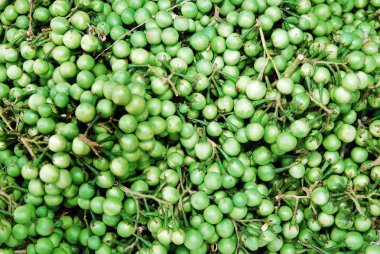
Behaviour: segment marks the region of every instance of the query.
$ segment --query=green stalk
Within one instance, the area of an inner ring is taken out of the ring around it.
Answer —
[[[237,78],[234,77],[221,71],[217,71],[220,73],[224,76],[230,79],[234,82],[237,82]]]
[[[164,226],[163,224],[164,229],[168,229],[168,218],[169,220],[168,216],[168,212],[167,211],[165,212],[164,210]]]
[[[175,75],[180,77],[190,82],[191,83],[195,83],[197,81],[196,78],[192,77],[191,76],[179,73],[175,73]]]
[[[114,141],[118,139],[117,135],[112,135],[114,136],[110,136],[102,139],[98,141],[97,142],[101,144],[102,143],[104,143],[110,141]]]
[[[14,39],[13,40],[13,41],[8,44],[11,46],[12,46],[17,43],[18,40],[22,39],[22,38],[27,36],[27,32],[25,32],[23,33]]]
[[[81,158],[79,158],[79,159],[84,166],[85,164],[86,168],[88,168],[95,176],[99,174],[99,171],[87,163]]]
[[[374,183],[370,186],[368,193],[369,191],[369,193],[375,191],[373,190],[377,189],[378,186],[380,182],[380,179],[376,179]]]
[[[123,182],[121,183],[127,182],[129,183],[134,182],[138,180],[145,180],[146,178],[146,176],[144,175],[138,175],[140,176],[131,177],[133,178],[126,179],[120,182]]]
[[[225,153],[223,149],[221,147],[217,146],[216,145],[216,149],[219,150],[217,151],[221,153],[224,158],[228,161],[232,160],[231,159],[231,157]]]
[[[234,124],[223,115],[222,114],[222,118],[227,122],[225,123],[228,123],[230,127],[233,131],[234,132],[236,132],[238,129]]]
[[[8,211],[2,210],[0,208],[0,213],[10,217],[13,217],[13,213]]]
[[[146,217],[155,216],[159,216],[158,212],[142,212],[142,214]]]
[[[115,158],[118,154],[115,154],[105,149],[101,149],[103,153],[111,159]]]
[[[294,72],[299,65],[304,59],[305,58],[304,55],[298,55],[292,62],[289,66],[288,64],[288,66],[283,73],[283,76],[286,77],[290,77]]]
[[[208,126],[209,123],[206,121],[198,119],[189,118],[189,120],[193,121],[202,125],[203,126]]]
[[[36,166],[38,166],[39,165],[41,161],[44,157],[48,151],[49,149],[46,147],[36,160],[33,161],[33,165]]]
[[[150,209],[146,199],[144,198],[143,200],[146,211],[148,211],[148,213],[150,213]]]
[[[305,79],[309,93],[311,93],[312,89],[311,91],[312,87],[312,83],[311,80],[309,76],[306,76]]]
[[[120,216],[124,219],[135,222],[135,223],[139,223],[139,221],[131,217],[123,210],[120,212]]]
[[[202,141],[205,142],[207,141],[207,135],[206,126],[203,126]]]
[[[255,107],[259,106],[267,102],[274,101],[271,99],[261,99],[259,100],[254,101],[253,100],[252,105]]]
[[[225,169],[221,160],[219,156],[217,154],[216,156],[217,164],[220,169],[222,174],[223,174],[227,173],[226,169]]]

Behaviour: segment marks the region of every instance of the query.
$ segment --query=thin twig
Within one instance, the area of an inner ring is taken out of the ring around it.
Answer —
[[[27,253],[27,250],[15,250],[14,253],[17,254],[22,254]]]
[[[143,26],[147,23],[147,21],[145,22],[140,24],[136,26],[122,35],[110,45],[101,52],[95,57],[95,60],[99,58],[98,57],[102,56],[103,54],[111,48],[112,48],[114,44],[120,40],[125,38],[128,35],[139,28]]]
[[[239,230],[238,232],[238,229],[236,221],[232,220],[234,225],[235,233],[236,233],[237,241],[235,253],[239,254],[237,253],[239,253],[240,242],[240,238],[238,234]]]
[[[208,26],[212,26],[216,24],[214,23],[218,23],[216,22],[221,23],[222,21],[222,20],[219,15],[220,14],[220,10],[217,4],[215,4],[214,7],[214,20],[211,22],[210,22]]]
[[[335,112],[331,109],[330,109],[321,103],[316,100],[310,95],[309,96],[310,100],[313,102],[325,111],[328,115],[331,115]]]
[[[266,53],[268,58],[269,58],[273,65],[275,71],[278,78],[281,78],[281,75],[269,51],[266,44],[265,38],[261,25],[260,19],[257,19],[256,25],[258,28],[261,40],[262,45],[265,53]]]
[[[303,60],[304,62],[305,56],[301,54],[294,59],[290,65],[288,65],[288,66],[283,73],[283,76],[286,77],[290,77],[294,72],[301,62],[302,64]]]
[[[305,61],[314,65],[320,64],[325,65],[338,65],[343,66],[346,70],[347,66],[347,62],[339,62],[329,61],[317,60],[305,59]]]
[[[155,196],[147,194],[143,194],[143,193],[132,190],[127,187],[120,184],[119,185],[119,186],[123,192],[127,195],[138,198],[146,199],[150,199],[162,204],[168,205],[172,205],[170,203],[164,200],[160,199]]]
[[[35,8],[34,2],[35,4],[35,0],[29,0],[29,5],[30,3],[28,17],[29,21],[27,34],[28,36],[28,40],[30,41],[32,40],[34,36],[33,30],[33,26],[32,22],[33,18],[32,16]]]
[[[179,93],[176,88],[175,84],[174,83],[171,79],[172,78],[174,73],[171,70],[171,74],[166,77],[165,77],[160,73],[153,68],[150,68],[152,66],[149,66],[149,67],[153,73],[159,77],[161,78],[164,83],[168,83],[171,87],[176,97],[178,97]]]
[[[107,126],[106,125],[105,123],[97,123],[97,125],[103,127],[108,133],[113,134],[113,130]]]
[[[78,138],[85,143],[92,149],[96,156],[100,157],[100,155],[97,150],[96,148],[100,148],[104,146],[103,145],[93,141],[89,139],[83,134],[79,134]]]
[[[361,166],[360,169],[361,172],[365,172],[367,170],[371,169],[376,166],[380,165],[380,156],[373,161]]]
[[[279,199],[290,199],[288,198],[293,199],[307,199],[311,197],[307,195],[305,196],[300,196],[292,194],[281,194],[279,195],[278,195],[274,198]]]
[[[33,159],[36,159],[36,157],[34,153],[32,148],[31,148],[29,144],[24,137],[21,137],[20,140],[24,145]]]
[[[10,131],[14,131],[14,130],[13,128],[4,115],[2,109],[0,112],[0,116],[2,119],[4,123],[5,121],[5,123],[9,129]]]
[[[267,57],[265,64],[261,70],[258,76],[258,80],[262,80],[265,70],[267,67],[269,63],[270,59],[268,58]]]
[[[123,252],[126,253],[130,250],[132,251],[133,249],[139,241],[139,238],[137,237],[136,236],[134,242],[125,248],[123,248]]]
[[[348,192],[346,192],[346,193],[354,203],[357,210],[361,216],[365,217],[365,215],[361,207],[361,206],[356,198],[356,194],[354,192],[350,187]]]
[[[0,191],[0,196],[1,196],[7,199],[9,203],[8,204],[9,211],[12,211],[12,205],[15,206],[19,205],[7,194],[3,191]]]
[[[134,231],[135,233],[138,227],[138,223],[140,216],[140,206],[138,200],[137,201],[136,197],[132,196],[132,197],[136,203],[136,212],[137,212],[136,216],[136,220],[134,228]]]
[[[371,90],[373,89],[376,89],[380,87],[380,79],[379,81],[376,85],[369,87],[367,88]]]
[[[307,243],[303,242],[299,240],[298,239],[298,243],[313,250],[318,253],[327,254],[331,253],[326,251],[325,251],[317,247]]]

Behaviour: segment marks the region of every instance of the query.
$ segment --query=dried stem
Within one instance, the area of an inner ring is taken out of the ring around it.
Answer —
[[[262,80],[265,70],[267,67],[269,63],[270,59],[268,57],[267,59],[264,66],[263,67],[260,72],[258,76],[258,80]]]
[[[35,0],[29,0],[29,5],[30,3],[28,16],[29,22],[28,29],[27,33],[29,42],[30,41],[33,39],[34,35],[33,30],[33,26],[32,22],[33,18],[32,16],[35,8]]]
[[[373,89],[376,89],[380,87],[380,80],[376,85],[369,87],[367,88],[371,90]]]
[[[10,131],[14,131],[14,130],[13,128],[4,115],[2,109],[0,112],[0,116],[3,121],[7,126]]]
[[[22,254],[27,253],[27,250],[15,250],[14,253],[17,254]]]
[[[281,78],[281,75],[269,51],[266,44],[265,37],[263,31],[261,27],[260,19],[257,19],[256,25],[258,28],[261,40],[261,41],[264,51],[266,54],[268,58],[272,63],[275,71],[278,78]]]
[[[354,203],[357,210],[361,216],[365,217],[365,215],[356,197],[356,195],[354,191],[350,188],[349,189],[347,193],[346,191],[346,193]]]
[[[169,77],[165,77],[160,73],[153,68],[151,68],[152,72],[156,75],[160,77],[164,83],[168,83],[171,87],[176,97],[178,97],[179,94],[174,83],[171,79],[173,77],[174,73],[172,71],[171,74],[167,76]],[[150,65],[149,67],[151,67]]]
[[[93,141],[89,139],[83,134],[79,134],[79,139],[85,143],[90,146],[91,150],[92,149],[96,156],[100,157],[100,155],[97,150],[97,148],[101,148],[103,145]]]
[[[171,205],[170,203],[164,200],[160,199],[155,196],[147,194],[145,194],[132,190],[127,187],[120,184],[119,185],[119,186],[123,192],[127,195],[137,198],[144,199],[150,199],[162,204],[167,205]]]
[[[211,26],[215,25],[216,21],[217,22],[221,23],[222,21],[219,15],[220,14],[220,10],[217,4],[215,4],[214,7],[214,20],[207,26]]]
[[[321,103],[316,100],[310,95],[309,96],[310,100],[313,102],[325,111],[328,115],[331,115],[335,112],[331,109],[330,109]]]
[[[235,253],[239,253],[240,242],[240,238],[238,234],[239,230],[238,232],[238,229],[236,221],[232,220],[234,225],[235,233],[236,233],[237,241]]]
[[[373,161],[361,166],[360,169],[361,172],[363,172],[367,170],[371,169],[376,166],[380,165],[380,156]]]
[[[108,133],[113,134],[112,128],[111,130],[105,123],[99,123],[96,125],[98,125],[104,128]]]
[[[36,159],[36,155],[34,154],[33,150],[30,146],[26,139],[23,137],[21,137],[20,140],[24,145],[33,159]]]
[[[12,211],[12,205],[15,206],[19,205],[7,194],[3,191],[0,191],[0,197],[2,197],[6,199],[9,203],[8,204],[9,211]]]
[[[291,194],[279,194],[281,195],[277,195],[275,198],[278,200],[279,199],[289,199],[287,198],[294,199],[307,199],[311,197],[307,195],[306,196],[302,196]]]

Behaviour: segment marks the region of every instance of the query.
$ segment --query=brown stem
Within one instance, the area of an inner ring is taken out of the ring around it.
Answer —
[[[27,34],[28,36],[28,40],[31,41],[33,39],[34,35],[33,30],[33,26],[32,22],[33,18],[32,16],[35,8],[35,0],[29,0],[29,4],[30,3],[28,16],[29,22]]]
[[[373,161],[361,166],[360,169],[361,172],[363,172],[367,170],[371,169],[376,166],[380,165],[380,156]]]
[[[256,25],[258,28],[261,40],[261,41],[264,51],[269,59],[272,63],[275,71],[278,78],[281,78],[281,75],[272,57],[271,56],[270,52],[269,52],[266,44],[265,37],[263,31],[261,27],[261,24],[260,19],[257,19]]]
[[[12,205],[15,206],[19,205],[7,194],[3,191],[0,191],[0,196],[1,196],[6,199],[9,203],[8,204],[9,211],[12,211]]]
[[[373,90],[371,89],[376,89],[380,87],[380,81],[375,85],[367,88],[370,89]]]
[[[27,253],[27,250],[15,250],[14,253],[17,254],[22,254]]]
[[[137,237],[136,236],[134,242],[125,248],[123,248],[123,252],[126,253],[128,253],[128,251],[133,250],[133,249],[139,241],[139,238]]]
[[[279,117],[278,116],[278,110],[279,108],[282,112],[286,112],[285,111],[282,105],[281,100],[281,96],[282,95],[278,94],[275,99],[275,109],[274,116],[280,121],[284,121],[285,116]]]
[[[207,140],[212,146],[213,151],[210,159],[211,160],[214,158],[217,152],[216,147],[217,145],[214,141],[207,137]]]
[[[153,73],[161,78],[164,83],[168,83],[171,87],[176,97],[178,97],[179,94],[174,83],[171,79],[172,78],[174,73],[172,71],[171,74],[167,76],[169,77],[165,77],[160,73],[153,68],[150,68]],[[149,67],[151,67],[150,65]]]
[[[294,221],[296,218],[299,204],[299,198],[296,198],[296,201],[294,211]]]
[[[329,66],[333,65],[334,66],[338,69],[340,68],[337,66],[341,66],[346,70],[347,70],[347,66],[348,62],[347,61],[343,62],[326,61],[321,60],[317,60],[307,59],[305,57],[304,61],[314,65],[316,65],[320,64]]]
[[[111,134],[113,134],[112,128],[111,130],[107,125],[106,127],[105,123],[99,123],[96,125],[98,125],[104,128],[105,130]]]
[[[87,213],[87,210],[84,210],[84,212],[83,219],[88,229]]]
[[[239,253],[240,242],[240,238],[238,234],[239,230],[238,232],[238,229],[236,221],[232,220],[234,225],[235,232],[237,239],[237,241],[235,253]]]
[[[222,21],[222,20],[219,15],[220,11],[220,10],[217,4],[215,4],[214,7],[214,20],[207,26],[211,26],[215,25],[216,21],[217,22],[221,23]]]
[[[310,95],[309,96],[310,100],[313,102],[325,111],[328,115],[331,115],[335,112],[331,109],[330,109],[321,103],[316,100]]]
[[[11,125],[8,121],[6,117],[4,115],[2,109],[0,112],[0,116],[3,121],[3,123],[4,121],[10,131],[14,131],[13,127]]]
[[[307,195],[306,196],[302,196],[291,194],[281,194],[279,195],[278,195],[274,198],[279,199],[289,199],[287,198],[296,199],[307,199],[311,197]]]
[[[356,197],[356,195],[354,191],[353,191],[350,187],[348,192],[346,192],[346,193],[354,203],[357,210],[361,216],[365,217],[365,215]]]
[[[267,59],[264,66],[263,67],[258,76],[258,80],[262,80],[265,70],[267,67],[270,60],[268,57]]]
[[[119,184],[119,186],[123,192],[127,195],[137,198],[141,198],[144,199],[144,198],[153,200],[159,203],[166,205],[171,205],[170,203],[164,200],[158,198],[152,195],[146,194],[141,193],[130,189],[127,187],[123,185]]]
[[[134,228],[134,231],[135,233],[138,227],[138,223],[140,216],[140,207],[139,202],[135,196],[132,196],[132,197],[136,203],[136,211],[137,209],[136,213],[137,212],[136,216],[136,220]]]
[[[149,20],[136,26],[122,35],[110,45],[98,54],[95,58],[95,60],[101,56],[112,47],[115,43],[123,39],[128,35],[132,33],[132,32],[145,25]]]
[[[93,141],[89,139],[83,134],[79,134],[78,138],[85,143],[90,146],[91,150],[92,149],[96,156],[100,157],[100,155],[97,150],[97,148],[99,148],[103,147],[103,145]]]
[[[23,137],[21,137],[20,140],[24,145],[33,159],[36,159],[36,157],[34,153],[32,148],[30,146],[27,140]]]
[[[164,78],[164,82],[165,80],[171,87],[176,97],[180,96],[179,95],[179,94],[174,83],[171,79],[173,77],[173,73],[172,73],[166,78]]]

